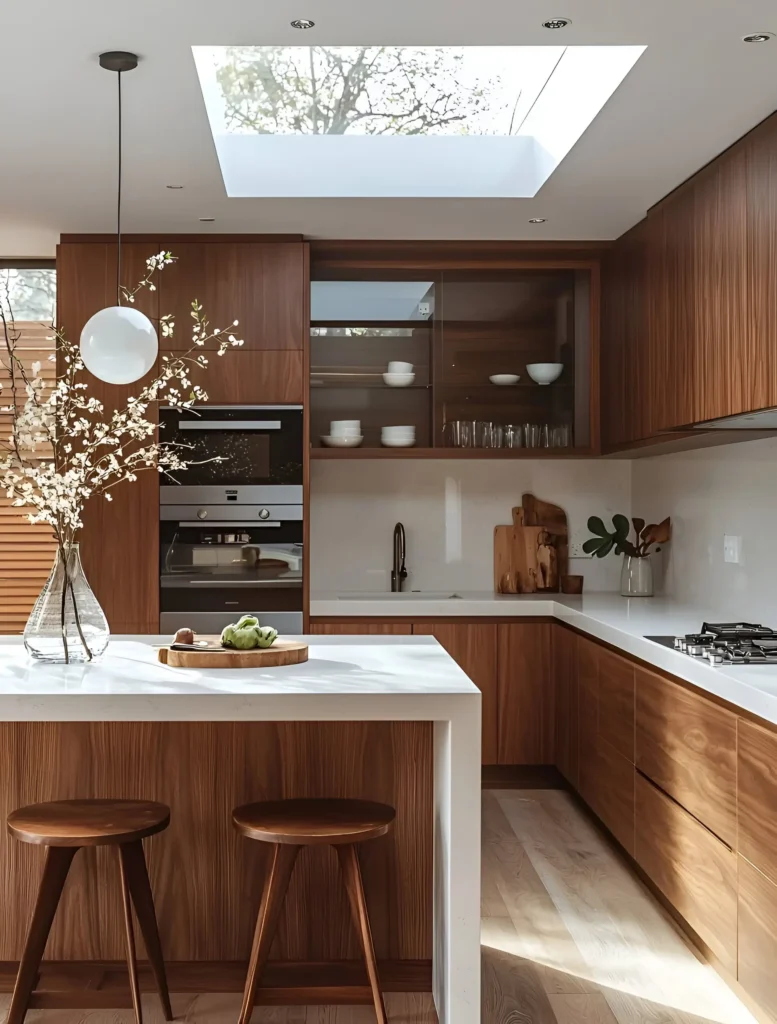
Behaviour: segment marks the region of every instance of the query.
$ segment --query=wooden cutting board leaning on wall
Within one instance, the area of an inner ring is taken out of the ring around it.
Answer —
[[[518,593],[559,592],[559,578],[568,572],[568,527],[565,513],[560,507],[539,500],[529,494],[523,494],[522,505],[512,509],[513,522],[511,526],[496,526],[494,532],[494,586],[497,593]]]

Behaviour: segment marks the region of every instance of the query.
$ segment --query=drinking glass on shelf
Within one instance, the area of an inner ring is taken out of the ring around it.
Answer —
[[[551,437],[549,425],[546,423],[539,426],[539,447],[548,448],[551,446]]]
[[[456,420],[445,423],[443,430],[443,435],[445,446],[462,448],[471,446],[471,422]]]
[[[523,424],[524,443],[527,448],[535,448],[539,446],[540,432],[539,425],[530,423]]]
[[[551,434],[551,446],[558,448],[569,447],[570,443],[571,433],[569,424],[561,424],[553,427]]]
[[[475,426],[475,438],[474,447],[485,448],[491,447],[491,430],[492,424],[487,421],[476,421]]]
[[[521,426],[516,424],[506,424],[504,427],[503,445],[507,448],[520,448],[523,444],[523,434]]]
[[[501,448],[504,444],[504,426],[495,422],[490,425],[490,447],[495,448]]]

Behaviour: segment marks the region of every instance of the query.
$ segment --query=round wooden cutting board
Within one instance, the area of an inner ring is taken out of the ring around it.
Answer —
[[[298,664],[308,661],[308,644],[277,638],[270,648],[256,648],[249,650],[234,650],[221,647],[217,637],[199,637],[210,645],[199,650],[174,650],[168,647],[158,649],[158,658],[160,662],[172,667],[217,669],[228,668],[264,668]]]

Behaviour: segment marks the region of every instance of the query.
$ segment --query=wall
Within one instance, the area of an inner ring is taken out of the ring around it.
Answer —
[[[774,625],[777,621],[777,544],[774,539],[777,516],[777,437],[681,454],[635,460],[632,464],[632,506],[637,515],[656,520],[671,514],[673,522],[673,541],[665,553],[663,591],[682,602],[690,601],[731,616],[744,617]],[[723,534],[742,537],[740,564],[725,563],[723,555]]]
[[[594,513],[607,517],[616,512],[630,513],[630,464],[625,461],[588,460],[572,461],[535,460],[510,463],[505,461],[405,460],[312,461],[311,466],[311,592],[386,591],[390,586],[393,527],[398,520],[405,525],[407,537],[407,566],[411,573],[405,589],[491,591],[493,587],[493,526],[510,523],[512,506],[520,504],[522,493],[529,492],[565,508],[573,536],[587,537],[586,519]],[[587,590],[616,590],[619,583],[620,560],[613,556],[601,561],[572,560],[571,571],[585,574]]]

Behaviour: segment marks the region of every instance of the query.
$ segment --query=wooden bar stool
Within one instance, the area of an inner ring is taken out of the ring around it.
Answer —
[[[302,846],[329,845],[335,848],[343,875],[353,921],[361,942],[378,1022],[388,1024],[379,979],[356,844],[387,834],[392,826],[396,810],[386,805],[365,801],[341,799],[293,799],[249,804],[233,810],[233,825],[246,838],[274,844],[272,863],[265,883],[255,929],[239,1024],[248,1024],[254,1005],[261,973],[267,959],[297,856]]]
[[[36,903],[5,1024],[21,1024],[26,1014],[48,936],[70,866],[77,851],[83,847],[116,846],[120,873],[130,987],[137,1024],[142,1024],[142,1019],[130,899],[134,906],[162,1004],[165,1020],[173,1018],[155,912],[141,839],[166,830],[170,820],[170,809],[162,803],[140,800],[83,799],[57,801],[37,804],[12,811],[7,820],[8,833],[20,841],[47,847],[45,864]]]

